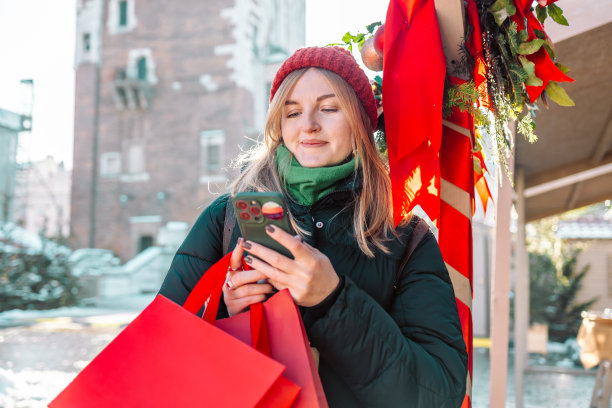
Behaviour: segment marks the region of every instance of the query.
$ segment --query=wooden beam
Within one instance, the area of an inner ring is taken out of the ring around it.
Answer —
[[[591,163],[595,166],[601,163],[602,160],[605,156],[612,142],[612,110],[611,110],[606,123],[591,156]],[[575,207],[576,202],[578,199],[582,188],[583,182],[579,182],[574,186],[566,203],[566,209],[569,210]]]
[[[606,124],[602,133],[600,136],[595,148],[592,154],[592,159],[591,161],[593,165],[597,165],[601,163],[606,154],[610,148],[612,144],[612,110],[611,110]]]
[[[566,211],[568,211],[574,208],[576,208],[576,203],[580,197],[583,185],[583,182],[579,182],[573,186],[568,199],[565,206]]]
[[[525,197],[529,198],[543,193],[572,185],[577,183],[604,175],[612,173],[612,163],[605,164],[562,177],[537,185],[525,189]]]
[[[559,214],[567,211],[564,205],[559,205],[559,206],[543,211],[538,212],[534,213],[526,212],[526,222],[531,222],[536,221],[540,219]],[[589,205],[602,202],[606,200],[612,200],[612,192],[608,191],[596,196],[581,200],[576,202],[575,206],[572,209],[578,208]]]
[[[506,407],[506,389],[508,365],[509,310],[511,247],[510,216],[512,204],[513,191],[511,181],[505,176],[505,172],[501,172],[504,179],[498,186],[496,209],[495,243],[493,257],[493,267],[491,285],[491,323],[490,372],[490,407]],[[514,171],[514,152],[507,159],[510,172]]]
[[[591,157],[590,158],[566,164],[561,165],[558,167],[535,174],[530,175],[526,174],[526,189],[564,177],[571,175],[594,168]],[[612,163],[612,152],[603,158],[599,164],[600,165]]]
[[[527,336],[529,325],[529,264],[526,244],[525,219],[524,172],[522,168],[518,168],[516,172],[516,195],[515,206],[518,216],[516,242],[515,248],[514,287],[515,300],[514,317],[514,349],[515,353],[514,364],[515,399],[515,404],[516,408],[523,408],[524,373],[527,366]]]

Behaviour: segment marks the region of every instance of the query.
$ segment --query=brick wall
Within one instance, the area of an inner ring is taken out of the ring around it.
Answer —
[[[225,135],[225,166],[239,152],[239,145],[247,144],[244,134],[251,133],[254,126],[253,93],[232,80],[231,55],[219,55],[218,47],[235,43],[235,24],[221,12],[235,6],[232,0],[186,0],[174,3],[161,0],[134,0],[137,24],[130,32],[112,33],[107,26],[109,7],[106,1],[103,25],[100,103],[98,134],[98,159],[105,153],[118,152],[122,156],[121,173],[109,177],[98,176],[95,212],[95,246],[113,250],[124,262],[137,253],[138,232],[158,229],[169,221],[184,221],[192,225],[204,206],[216,197],[211,191],[224,191],[224,183],[210,186],[200,181],[201,161],[200,132],[206,130],[223,130]],[[75,247],[89,246],[93,125],[94,65],[82,64],[77,67],[75,134],[72,210],[72,234]],[[154,78],[152,105],[147,109],[118,109],[116,105],[117,96],[113,86],[117,68],[126,68],[131,54],[147,50],[154,64]],[[126,175],[130,146],[143,146],[144,171],[137,175]]]

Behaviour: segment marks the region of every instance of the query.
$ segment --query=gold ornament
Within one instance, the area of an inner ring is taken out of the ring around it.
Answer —
[[[382,55],[378,52],[374,46],[374,36],[365,41],[361,50],[361,57],[363,62],[366,67],[373,71],[382,71],[383,67],[383,59]]]

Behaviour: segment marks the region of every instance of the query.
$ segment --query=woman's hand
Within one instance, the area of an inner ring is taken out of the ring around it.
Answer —
[[[223,292],[224,300],[230,317],[247,310],[246,309],[252,304],[264,301],[267,294],[273,292],[273,286],[268,283],[257,283],[258,281],[265,280],[266,276],[255,269],[247,270],[242,270],[242,259],[244,251],[244,241],[240,237],[230,259],[230,266],[232,271],[228,272],[228,277],[223,287]]]
[[[294,300],[298,305],[309,307],[314,306],[321,302],[332,293],[339,283],[339,279],[329,259],[318,250],[303,242],[300,236],[292,236],[281,229],[268,225],[265,230],[271,237],[289,250],[294,256],[293,260],[271,249],[250,241],[243,242],[243,247],[260,259],[249,256],[245,257],[245,262],[267,277],[269,282],[275,287],[280,290],[287,288]]]

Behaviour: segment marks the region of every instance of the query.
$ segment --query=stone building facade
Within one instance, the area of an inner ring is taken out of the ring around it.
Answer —
[[[77,21],[74,159],[71,206],[71,235],[74,248],[91,247],[111,249],[125,262],[146,247],[157,244],[158,234],[168,222],[184,221],[192,225],[204,206],[222,192],[235,173],[227,167],[238,152],[259,136],[263,128],[271,81],[280,62],[305,42],[305,0],[183,0],[175,3],[159,0],[78,0]]]
[[[71,177],[71,170],[66,168],[62,162],[58,163],[52,156],[42,160],[20,164],[17,171],[14,204],[14,221],[32,233],[38,233],[50,238],[63,239],[69,237],[69,224]]]

